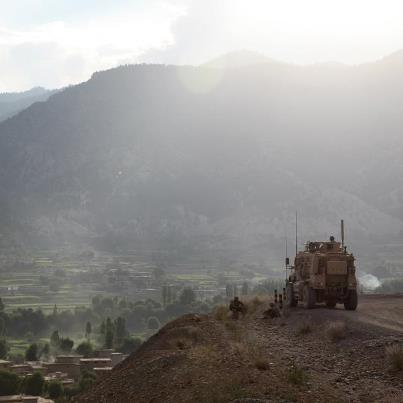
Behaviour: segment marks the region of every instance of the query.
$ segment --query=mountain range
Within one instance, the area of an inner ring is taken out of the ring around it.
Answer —
[[[370,257],[373,244],[403,242],[403,137],[403,56],[398,53],[373,63],[354,66],[331,64],[300,66],[276,62],[259,55],[248,54],[246,62],[238,52],[199,66],[131,65],[96,73],[86,82],[63,89],[42,102],[34,104],[0,124],[0,231],[5,239],[11,238],[25,245],[88,244],[103,250],[165,251],[179,259],[190,256],[221,257],[245,261],[263,261],[271,256],[276,259],[282,255],[285,236],[293,238],[294,216],[297,209],[300,217],[300,243],[310,238],[322,239],[338,231],[338,220],[345,218],[348,244]]]

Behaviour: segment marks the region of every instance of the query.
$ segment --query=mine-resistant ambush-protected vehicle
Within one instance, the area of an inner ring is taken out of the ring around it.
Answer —
[[[334,308],[337,303],[343,303],[346,310],[356,310],[358,301],[357,294],[357,283],[355,273],[355,259],[352,253],[349,253],[344,245],[344,241],[340,242],[335,241],[333,236],[329,241],[317,242],[307,242],[304,251],[298,252],[295,258],[294,266],[291,269],[291,273],[286,282],[286,302],[289,307],[293,307],[297,306],[298,302],[302,302],[304,307],[310,309],[314,307],[316,303],[325,303],[327,307]]]

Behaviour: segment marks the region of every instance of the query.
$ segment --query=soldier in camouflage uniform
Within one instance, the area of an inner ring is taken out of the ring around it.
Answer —
[[[239,313],[245,314],[245,309],[246,311],[245,305],[238,299],[240,298],[236,296],[230,303],[229,309],[232,311],[232,318],[236,320],[239,319]]]

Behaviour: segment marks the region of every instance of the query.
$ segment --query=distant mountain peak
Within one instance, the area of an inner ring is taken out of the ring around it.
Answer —
[[[394,63],[403,64],[403,50],[398,50],[386,56],[379,60],[379,62]]]
[[[34,87],[28,90],[20,92],[16,92],[0,93],[0,122],[10,117],[27,108],[31,105],[36,102],[48,100],[47,99],[58,90],[48,90],[42,87]]]
[[[203,64],[203,66],[209,67],[220,68],[235,68],[263,64],[280,64],[280,62],[270,58],[258,52],[257,52],[244,49],[242,50],[233,51],[217,57]]]
[[[40,86],[36,86],[28,90],[13,92],[0,92],[0,96],[8,96],[16,98],[19,97],[19,98],[24,97],[40,95],[50,91]]]

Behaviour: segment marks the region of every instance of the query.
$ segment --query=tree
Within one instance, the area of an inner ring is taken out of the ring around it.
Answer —
[[[54,347],[58,348],[60,344],[60,337],[58,331],[59,330],[54,330],[50,338],[50,343],[52,347]]]
[[[20,381],[18,375],[14,373],[3,370],[0,370],[0,396],[15,395],[19,393],[20,383]]]
[[[107,329],[105,335],[105,348],[109,349],[113,348],[113,341],[114,337],[113,332],[111,329]]]
[[[64,396],[64,389],[62,384],[58,381],[51,381],[48,385],[48,393],[50,398],[53,399],[57,399],[63,396]]]
[[[83,342],[77,346],[76,351],[79,355],[83,355],[86,358],[91,357],[93,354],[93,348],[92,344],[88,341],[84,341],[86,342]]]
[[[3,312],[5,308],[5,305],[3,301],[2,302],[2,298],[0,298],[0,312]]]
[[[148,317],[147,325],[148,329],[154,330],[158,330],[160,327],[160,323],[158,319],[159,318],[154,317],[150,317],[149,319]]]
[[[226,287],[226,295],[228,298],[232,298],[233,296],[233,286],[231,284],[227,284]]]
[[[86,324],[86,327],[85,332],[86,338],[90,339],[90,336],[92,332],[92,329],[91,322],[88,321]]]
[[[48,343],[45,343],[40,353],[40,358],[43,357],[47,359],[49,358],[50,352],[50,347]]]
[[[196,300],[196,296],[194,292],[191,288],[187,287],[188,288],[184,288],[179,298],[180,303],[183,305],[191,305]]]
[[[6,323],[4,318],[2,317],[0,317],[0,336],[4,336],[6,332]]]
[[[9,351],[8,345],[5,339],[0,339],[0,359],[4,359],[7,357],[8,349]]]
[[[59,343],[60,348],[63,352],[70,353],[74,345],[74,341],[68,338],[61,338],[60,341],[60,345]]]
[[[37,361],[38,359],[38,345],[34,343],[33,342],[27,349],[25,353],[25,357],[26,361]]]
[[[126,322],[124,318],[120,317],[118,317],[115,321],[114,326],[115,324],[115,333],[116,337],[115,340],[116,344],[121,344],[122,341],[127,334],[126,326]]]
[[[37,396],[41,396],[44,390],[45,381],[43,376],[41,373],[37,372],[30,376],[26,379],[25,386],[25,393],[29,395]]]
[[[88,390],[91,385],[95,382],[96,378],[96,374],[92,371],[84,370],[82,373],[81,378],[79,384],[81,391],[85,391]]]
[[[118,347],[118,351],[124,354],[129,354],[135,351],[141,346],[142,342],[143,341],[139,338],[127,337],[123,340],[122,345]]]
[[[109,349],[113,348],[114,337],[115,329],[114,325],[109,316],[106,320],[105,325],[105,347]]]

